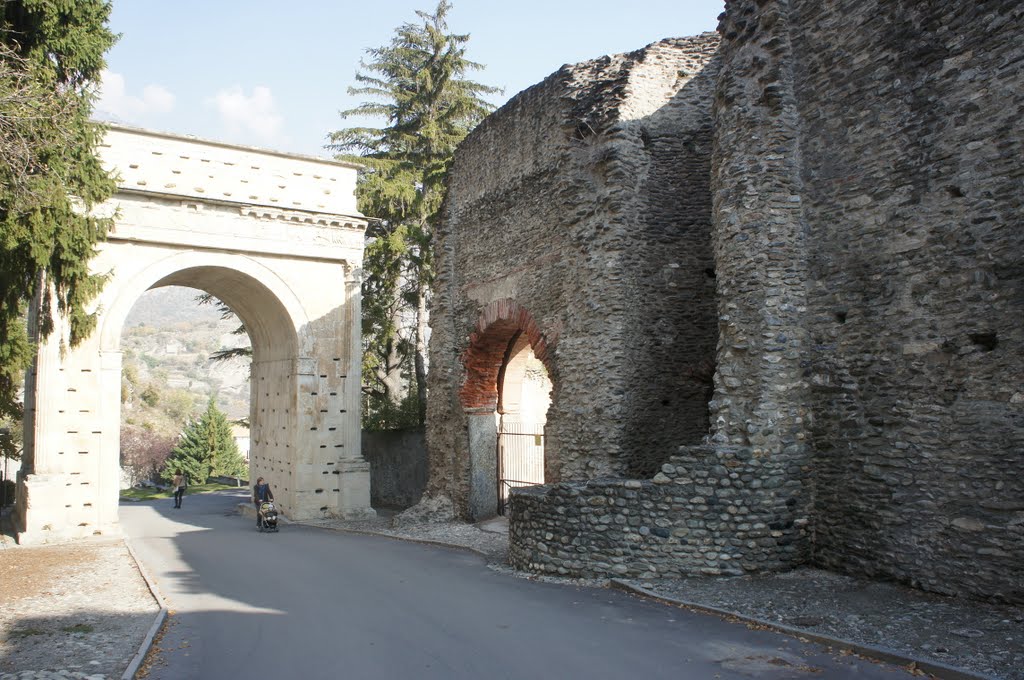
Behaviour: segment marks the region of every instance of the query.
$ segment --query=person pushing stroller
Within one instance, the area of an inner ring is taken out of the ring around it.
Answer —
[[[274,498],[273,494],[268,483],[266,483],[262,477],[259,477],[253,489],[253,500],[256,510],[256,518],[257,528],[262,528],[263,524],[263,519],[260,512],[261,505],[266,502],[273,502]]]

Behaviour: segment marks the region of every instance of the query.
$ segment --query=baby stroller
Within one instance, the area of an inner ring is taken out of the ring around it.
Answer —
[[[259,525],[259,532],[278,532],[278,513],[274,504],[271,500],[260,503],[258,511]]]

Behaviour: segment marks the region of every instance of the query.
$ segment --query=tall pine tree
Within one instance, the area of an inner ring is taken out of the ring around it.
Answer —
[[[366,116],[385,119],[386,127],[350,127],[332,133],[330,147],[346,159],[364,164],[357,191],[360,211],[377,219],[370,225],[364,265],[363,311],[365,411],[372,419],[375,411],[394,409],[398,399],[396,374],[405,369],[415,386],[415,422],[425,420],[427,307],[432,270],[432,239],[445,189],[445,176],[457,144],[494,108],[481,97],[501,90],[466,79],[467,73],[483,67],[465,57],[469,34],[449,34],[446,18],[452,6],[448,0],[441,0],[433,13],[417,11],[420,22],[400,25],[389,45],[368,50],[369,57],[355,77],[359,87],[350,88],[348,93],[372,98],[353,109],[341,112],[341,117]],[[404,329],[407,318],[413,319],[411,333]]]
[[[0,126],[0,149],[4,162],[0,162],[0,415],[17,417],[20,411],[17,394],[23,374],[34,356],[33,341],[52,333],[55,313],[66,315],[70,324],[70,340],[73,345],[91,333],[96,321],[85,309],[101,288],[103,278],[90,274],[88,267],[97,243],[105,237],[110,221],[90,216],[89,210],[112,195],[115,183],[103,170],[95,153],[101,129],[89,121],[94,98],[93,86],[104,66],[104,54],[117,39],[107,28],[111,5],[105,0],[3,0],[0,10],[0,98],[6,105]],[[26,108],[15,105],[26,96],[31,100]]]
[[[233,438],[230,425],[224,413],[217,408],[215,398],[211,395],[206,411],[188,425],[167,461],[162,477],[168,480],[172,479],[177,470],[181,470],[188,478],[191,484],[203,484],[212,476],[241,476],[247,473],[247,466]]]

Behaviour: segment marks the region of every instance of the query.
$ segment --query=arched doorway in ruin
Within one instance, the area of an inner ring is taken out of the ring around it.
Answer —
[[[497,439],[496,464],[498,507],[499,514],[505,514],[510,490],[517,487],[545,483],[544,463],[545,459],[545,426],[551,401],[552,382],[545,366],[536,356],[528,338],[520,330],[510,339],[498,378],[498,402],[496,412]]]
[[[467,376],[459,395],[468,420],[470,484],[469,510],[472,517],[479,519],[503,512],[510,490],[516,487],[555,481],[558,477],[557,452],[548,445],[545,433],[548,412],[556,393],[556,380],[548,352],[548,344],[528,311],[513,300],[494,301],[483,310],[463,359]]]

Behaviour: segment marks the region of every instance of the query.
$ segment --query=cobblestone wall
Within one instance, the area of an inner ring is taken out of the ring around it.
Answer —
[[[1024,125],[1024,5],[1015,0],[984,0],[966,3],[798,0],[791,8],[792,44],[800,124],[800,149],[809,258],[807,325],[813,344],[808,358],[813,410],[809,430],[815,453],[815,562],[830,567],[897,578],[934,591],[1024,600]]]
[[[630,169],[636,154],[617,155],[595,141],[636,129],[642,146],[658,135],[693,141],[663,147],[677,158],[689,188],[705,170],[710,176],[713,263],[704,270],[717,291],[717,345],[708,442],[697,446],[691,430],[664,427],[686,400],[670,400],[663,411],[651,404],[652,367],[687,377],[699,373],[690,361],[655,363],[659,316],[672,306],[700,307],[668,286],[646,288],[644,296],[580,298],[564,295],[557,356],[564,397],[572,390],[571,431],[557,433],[568,455],[563,482],[513,494],[510,528],[512,561],[518,568],[573,576],[723,574],[782,569],[802,563],[901,580],[937,592],[1024,602],[1024,151],[1024,6],[1015,0],[954,3],[841,0],[729,0],[720,26],[721,48],[704,75],[715,74],[712,154],[687,153],[707,141],[690,127],[653,126],[657,111],[643,114],[641,128],[602,126],[606,110],[594,106],[576,136],[593,153],[576,161],[607,182],[602,196],[630,205],[620,194],[656,195],[615,175],[615,167]],[[625,242],[610,218],[587,223],[591,238],[576,245],[585,262],[612,263],[577,279],[559,261],[565,289],[639,291],[628,277],[634,270],[657,281],[657,270],[643,267],[644,243],[681,247],[652,230]],[[569,359],[583,336],[590,359],[599,335],[614,368],[610,381],[578,382],[585,369]],[[622,436],[632,428],[667,431],[682,447],[666,463],[664,439]],[[640,299],[658,315],[617,307]],[[594,211],[568,201],[570,221]],[[563,333],[582,320],[595,335]],[[705,244],[697,228],[686,233],[701,254]],[[613,312],[598,323],[586,313],[593,309]],[[684,268],[691,273],[708,261],[701,255]],[[594,62],[572,73],[594,78]],[[668,332],[681,318],[668,314],[663,321]],[[626,111],[629,99],[607,101]],[[670,159],[657,164],[669,177]]]
[[[807,521],[793,525],[790,508],[779,492],[788,482],[783,470],[771,470],[746,447],[691,447],[682,455],[672,457],[651,480],[605,479],[519,489],[512,493],[510,531],[510,563],[518,569],[584,578],[609,577],[653,578],[692,575],[741,575],[748,572],[780,570],[792,564],[798,551],[796,540]]]
[[[636,52],[568,66],[520,94],[481,124],[461,145],[451,171],[443,224],[437,236],[438,270],[431,319],[431,365],[427,431],[431,473],[428,494],[451,496],[459,513],[467,516],[472,479],[467,438],[467,413],[493,412],[495,399],[479,398],[477,384],[487,382],[513,332],[527,333],[555,383],[546,428],[547,479],[553,481],[632,473],[650,475],[683,443],[698,443],[708,428],[707,405],[716,338],[713,259],[710,242],[711,105],[717,35],[708,35],[660,42]]]

